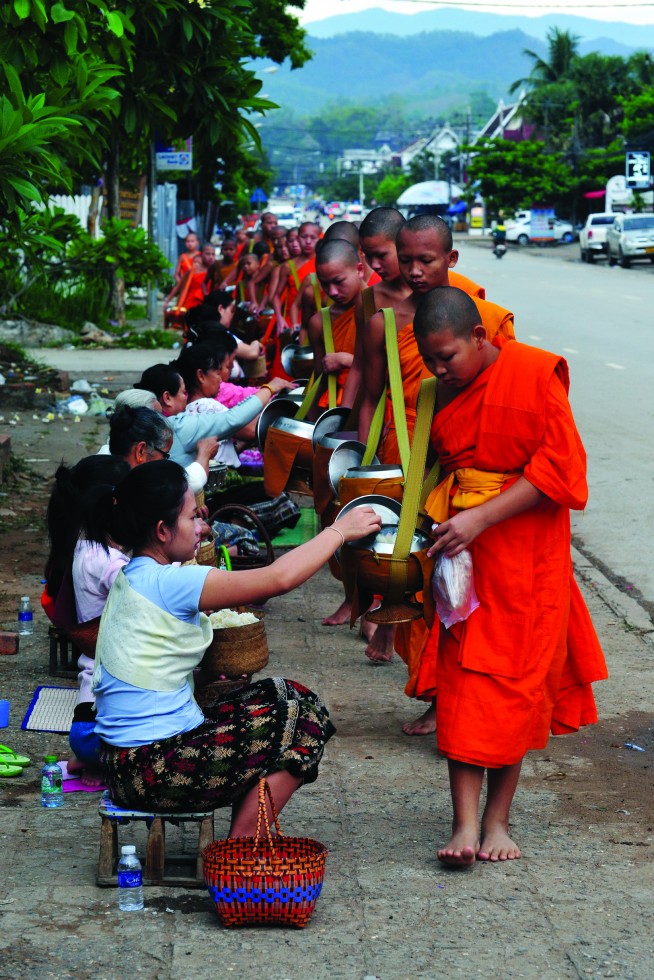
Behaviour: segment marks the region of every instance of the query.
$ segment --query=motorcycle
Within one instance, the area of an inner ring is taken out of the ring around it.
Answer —
[[[505,255],[507,250],[506,241],[506,232],[504,227],[499,227],[499,226],[494,229],[492,235],[494,244],[492,252],[499,260]]]

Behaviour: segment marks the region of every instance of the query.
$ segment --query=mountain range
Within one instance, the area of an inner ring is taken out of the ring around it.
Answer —
[[[634,51],[654,48],[654,27],[607,23],[569,16],[532,18],[494,15],[448,9],[412,15],[393,14],[380,9],[336,16],[307,25],[307,42],[314,58],[299,70],[257,61],[255,68],[268,70],[263,76],[265,96],[298,115],[315,115],[329,103],[376,104],[398,96],[411,113],[441,117],[453,109],[464,109],[469,92],[484,90],[493,101],[510,98],[508,91],[513,82],[529,75],[532,63],[523,51],[528,48],[543,58],[548,54],[544,37],[524,31],[523,27],[542,35],[553,25],[583,37],[578,49],[582,55],[592,51],[626,57]],[[610,31],[610,36],[590,38],[590,30]]]

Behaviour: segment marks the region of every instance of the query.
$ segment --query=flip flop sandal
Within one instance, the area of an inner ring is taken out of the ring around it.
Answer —
[[[0,745],[0,761],[11,766],[22,768],[31,765],[31,760],[27,757],[16,753],[10,748],[4,745]]]
[[[14,777],[22,774],[23,770],[20,766],[10,765],[4,762],[0,762],[0,778]]]

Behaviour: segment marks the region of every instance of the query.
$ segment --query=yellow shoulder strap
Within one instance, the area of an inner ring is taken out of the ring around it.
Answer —
[[[329,354],[335,353],[333,334],[330,310],[326,307],[321,309],[321,312],[325,352]],[[331,373],[327,375],[328,395],[328,405],[330,409],[336,407],[337,401],[337,379],[335,374]]]

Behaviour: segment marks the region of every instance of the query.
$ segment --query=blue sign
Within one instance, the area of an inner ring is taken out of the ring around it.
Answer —
[[[260,188],[256,188],[250,198],[250,202],[253,204],[262,204],[266,203],[268,199],[264,191]]]

